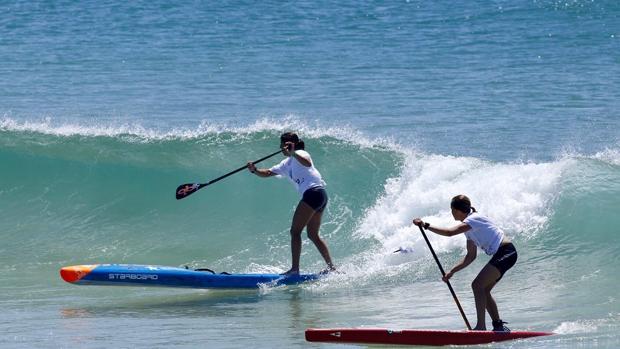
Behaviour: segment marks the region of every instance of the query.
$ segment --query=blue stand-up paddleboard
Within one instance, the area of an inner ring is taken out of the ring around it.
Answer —
[[[62,279],[72,284],[81,285],[126,286],[145,286],[168,287],[198,288],[207,289],[253,289],[258,288],[262,285],[273,286],[297,284],[318,279],[320,275],[316,274],[305,274],[286,276],[275,274],[235,274],[223,273],[217,274],[208,269],[199,269],[195,270],[173,267],[149,265],[115,264],[98,264],[94,265],[81,265],[62,267],[60,273]]]

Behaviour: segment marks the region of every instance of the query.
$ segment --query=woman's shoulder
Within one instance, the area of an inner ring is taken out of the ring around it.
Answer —
[[[310,155],[306,150],[301,150],[301,149],[299,150],[295,150],[295,154],[309,161],[312,161],[312,159]]]
[[[478,212],[473,212],[467,216],[467,217],[462,221],[466,223],[471,222],[488,221],[488,218]]]
[[[488,217],[484,215],[477,212],[475,212],[471,214],[462,222],[469,224],[471,227],[472,223],[473,225],[484,226],[496,226],[496,223]]]
[[[271,170],[276,170],[290,166],[290,157],[286,157],[277,164],[271,167]]]
[[[300,149],[299,150],[295,150],[295,153],[301,156],[305,157],[309,157],[310,155],[306,150]]]

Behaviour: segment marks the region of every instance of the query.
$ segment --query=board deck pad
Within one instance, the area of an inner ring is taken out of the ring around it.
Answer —
[[[413,345],[439,346],[450,345],[472,345],[542,336],[552,335],[554,333],[542,332],[535,332],[515,331],[505,332],[483,331],[460,331],[438,330],[416,330],[412,329],[394,330],[382,328],[350,328],[318,329],[310,328],[305,331],[306,340],[312,342],[372,344]]]
[[[60,276],[65,281],[77,285],[126,286],[141,286],[200,288],[249,289],[258,288],[262,285],[272,286],[289,285],[297,284],[318,279],[321,275],[315,274],[303,274],[287,276],[276,274],[243,274],[215,273],[207,269],[201,270],[196,270],[174,267],[151,265],[119,264],[97,264],[93,265],[77,265],[60,268]]]

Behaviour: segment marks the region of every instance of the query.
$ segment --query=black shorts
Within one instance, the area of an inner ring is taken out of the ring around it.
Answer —
[[[512,243],[508,243],[499,247],[496,253],[492,257],[489,263],[497,268],[500,272],[500,277],[495,281],[499,281],[503,277],[504,273],[512,267],[516,263],[517,259],[517,252],[515,247]]]
[[[324,188],[320,187],[315,187],[306,190],[303,194],[302,200],[301,201],[307,204],[317,212],[323,212],[326,206],[328,201],[328,197],[326,192]]]

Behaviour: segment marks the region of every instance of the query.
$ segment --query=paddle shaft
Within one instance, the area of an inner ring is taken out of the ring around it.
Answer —
[[[424,229],[420,225],[419,228],[432,254],[444,278],[446,274],[427,236]],[[466,325],[469,330],[473,330],[472,329],[468,320],[452,287],[448,279],[446,283],[461,314]]]
[[[223,179],[247,168],[247,165],[246,165],[219,177],[212,180],[206,183],[199,184],[199,188],[210,185]],[[274,156],[282,152],[282,150],[278,150],[278,151],[264,157],[253,162],[255,164],[256,164]]]

